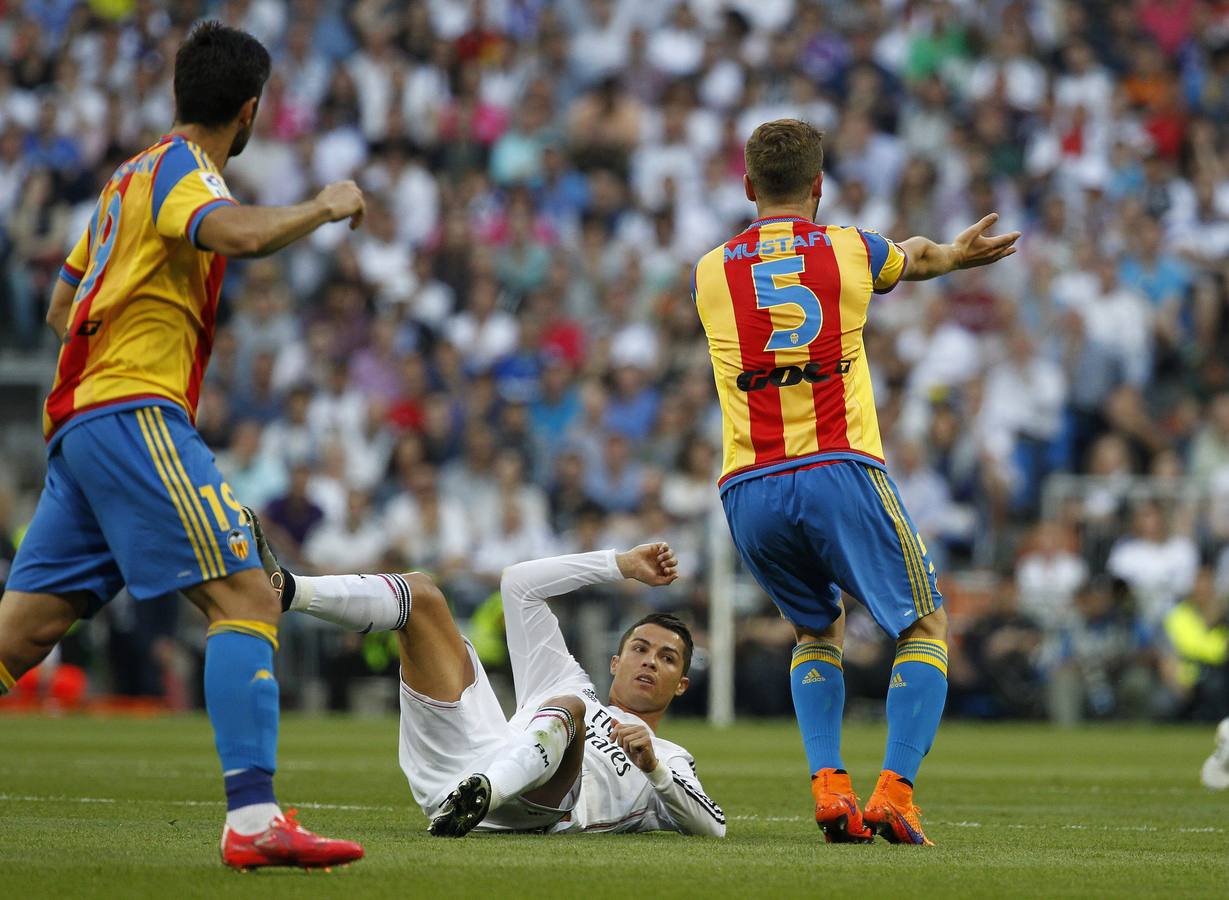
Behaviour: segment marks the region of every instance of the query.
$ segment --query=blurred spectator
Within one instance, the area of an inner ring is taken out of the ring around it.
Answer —
[[[532,521],[519,497],[504,494],[500,499],[495,519],[477,545],[470,565],[475,576],[490,590],[497,587],[504,568],[520,561],[550,556],[556,551],[554,541],[543,526]]]
[[[1133,514],[1131,532],[1115,544],[1106,563],[1106,572],[1126,582],[1137,605],[1144,627],[1155,630],[1175,603],[1192,588],[1198,571],[1198,553],[1193,540],[1188,536],[1174,532],[1164,511],[1154,502],[1145,502],[1138,505]]]
[[[255,353],[251,360],[250,374],[246,384],[242,385],[236,392],[232,401],[235,416],[240,419],[252,419],[266,426],[280,416],[284,399],[274,382],[274,374],[275,356],[271,351],[263,350]]]
[[[946,545],[949,536],[957,535],[963,527],[958,511],[954,509],[947,483],[926,461],[923,448],[919,443],[909,441],[896,446],[893,456],[895,463],[893,479],[906,509],[911,511],[911,515],[927,546],[933,562],[940,567],[945,566],[947,555]]]
[[[1038,501],[1042,479],[1056,467],[1055,446],[1063,424],[1063,406],[1067,387],[1061,368],[1038,353],[1034,342],[1025,330],[1017,329],[1008,338],[1008,357],[991,369],[986,382],[986,392],[982,413],[987,421],[983,423],[984,430],[1010,436],[1012,467],[1018,479],[1015,502],[1025,510],[1034,509]]]
[[[474,282],[468,298],[466,311],[458,313],[449,320],[446,333],[449,341],[463,354],[466,368],[474,372],[485,372],[500,358],[511,351],[516,344],[518,329],[516,321],[510,314],[497,306],[499,298],[497,283],[491,278],[483,278]]]
[[[455,500],[441,495],[438,488],[438,474],[433,466],[419,462],[408,471],[404,491],[389,503],[385,512],[384,525],[390,549],[400,568],[407,570],[421,569],[446,584],[453,575],[467,569],[476,540],[475,521],[471,513]]]
[[[1229,470],[1229,390],[1218,394],[1209,402],[1207,419],[1196,435],[1190,451],[1190,470],[1193,477],[1203,484],[1209,484],[1218,476]]]
[[[630,441],[623,433],[616,431],[608,434],[603,448],[599,464],[590,470],[587,482],[587,492],[606,512],[632,512],[638,507],[643,493],[645,473],[642,467],[634,460]]]
[[[986,717],[1032,717],[1042,710],[1042,674],[1039,666],[1043,635],[1041,626],[1030,617],[1022,614],[1014,603],[1011,590],[1001,592],[994,608],[973,622],[962,643],[961,652],[968,670],[958,682],[957,695],[961,694],[966,713]]]
[[[320,436],[311,426],[309,415],[312,392],[307,386],[299,386],[287,392],[283,416],[264,428],[263,447],[264,454],[277,460],[284,465],[313,458],[319,448]],[[280,486],[273,491],[281,490]]]
[[[684,435],[680,443],[677,462],[665,476],[662,493],[663,508],[673,517],[686,522],[699,522],[707,515],[712,513],[718,500],[712,489],[714,474],[717,470],[717,454],[714,447],[697,434]]]
[[[21,346],[32,346],[41,336],[45,301],[62,264],[68,244],[68,210],[61,204],[53,203],[55,186],[53,171],[36,166],[37,159],[27,155],[26,160],[35,166],[19,191],[16,208],[4,227],[9,262],[4,275],[4,292],[7,296],[7,319],[10,324],[9,342]]]
[[[276,546],[287,560],[303,560],[303,546],[309,535],[324,520],[324,512],[310,497],[309,486],[313,469],[305,462],[293,466],[290,471],[289,485],[285,494],[269,502],[265,508],[264,524]]]
[[[303,548],[304,561],[318,574],[338,574],[379,571],[388,545],[388,538],[379,520],[372,510],[369,497],[361,491],[353,490],[347,494],[345,514],[335,522],[325,521],[309,533]]]
[[[1172,609],[1165,618],[1165,632],[1173,651],[1177,668],[1173,676],[1182,695],[1186,713],[1192,717],[1204,721],[1218,721],[1229,712],[1229,598],[1217,589],[1211,568],[1202,568],[1199,573],[1190,596]]]
[[[1019,610],[1043,629],[1051,632],[1069,626],[1075,613],[1074,600],[1088,578],[1088,566],[1076,551],[1074,536],[1054,523],[1040,525],[1032,535],[1032,541],[1018,561],[1016,571],[1016,587]]]
[[[288,481],[286,458],[276,451],[268,452],[266,440],[263,436],[261,424],[254,420],[245,420],[235,424],[229,447],[218,456],[218,467],[225,475],[240,502],[259,510],[264,508],[274,498],[279,496],[286,490]],[[303,456],[294,461],[307,462],[307,457]]]
[[[1133,624],[1130,599],[1122,586],[1101,578],[1089,583],[1076,597],[1076,618],[1062,633],[1062,640],[1049,673],[1047,705],[1051,719],[1059,724],[1071,725],[1088,716],[1101,719],[1115,714],[1142,714],[1157,700],[1150,671],[1139,653],[1140,646]]]

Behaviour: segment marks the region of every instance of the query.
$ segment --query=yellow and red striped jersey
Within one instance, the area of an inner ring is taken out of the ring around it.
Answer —
[[[835,459],[856,459],[883,467],[883,452],[862,332],[872,294],[890,291],[903,275],[907,259],[901,247],[876,233],[849,227],[823,226],[798,216],[760,219],[742,233],[703,256],[693,272],[693,296],[707,336],[723,418],[722,489],[747,478]]]
[[[103,189],[86,230],[64,264],[59,277],[76,288],[64,344],[60,351],[55,379],[44,410],[44,435],[49,441],[69,422],[85,413],[123,403],[159,398],[178,404],[194,421],[201,383],[212,348],[218,299],[226,260],[196,245],[197,231],[206,214],[220,206],[235,203],[220,174],[201,148],[179,135],[169,135],[119,167]]]

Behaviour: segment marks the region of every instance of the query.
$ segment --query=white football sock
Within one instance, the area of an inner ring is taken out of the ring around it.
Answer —
[[[544,784],[556,773],[566,750],[577,735],[573,715],[564,707],[541,707],[527,726],[525,731],[511,740],[497,759],[484,773],[490,782],[492,792],[490,809],[494,810],[507,801]]]
[[[282,816],[282,811],[277,803],[259,803],[249,805],[228,811],[226,817],[226,825],[233,831],[241,835],[251,835],[260,833],[266,830],[274,819]]]
[[[360,633],[398,630],[404,626],[409,617],[412,597],[408,582],[399,574],[370,575],[294,576],[295,592],[290,609],[308,614]]]

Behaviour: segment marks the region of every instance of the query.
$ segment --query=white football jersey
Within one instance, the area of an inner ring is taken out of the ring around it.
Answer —
[[[552,830],[609,832],[671,830],[691,834],[724,835],[725,815],[705,793],[698,778],[693,757],[682,746],[654,736],[653,745],[659,768],[651,774],[638,769],[609,736],[616,722],[646,724],[631,712],[602,703],[588,675],[569,653],[557,620],[546,600],[593,584],[622,580],[613,549],[532,561],[512,566],[505,570],[501,586],[508,642],[518,707],[510,725],[522,731],[539,707],[550,698],[568,693],[582,697],[586,705],[585,746],[580,796],[569,820],[562,821]]]

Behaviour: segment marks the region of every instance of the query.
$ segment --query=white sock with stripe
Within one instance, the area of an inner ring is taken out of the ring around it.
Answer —
[[[408,619],[412,603],[411,591],[404,577],[398,574],[368,575],[294,576],[295,591],[290,610],[302,612],[359,633],[400,630]]]
[[[484,773],[490,782],[492,793],[490,809],[494,810],[507,801],[544,784],[557,772],[565,752],[577,735],[577,726],[571,713],[563,707],[544,706],[540,708],[523,732],[511,739],[497,758]]]

